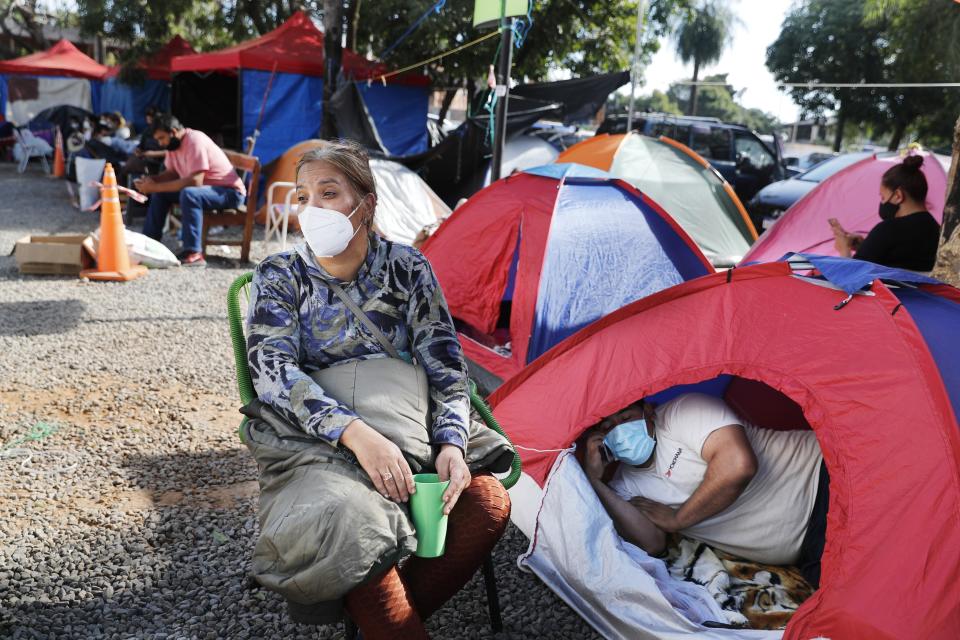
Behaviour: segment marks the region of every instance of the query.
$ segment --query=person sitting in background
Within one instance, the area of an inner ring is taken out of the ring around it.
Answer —
[[[112,131],[112,137],[124,140],[128,140],[133,136],[130,128],[122,114],[118,111],[114,111],[106,114],[106,120]]]
[[[144,119],[147,125],[145,131],[140,135],[138,143],[133,151],[133,156],[128,159],[125,168],[130,175],[135,176],[160,173],[166,153],[152,135],[153,126],[156,118],[163,113],[156,107],[150,106],[145,110]]]
[[[941,227],[927,209],[925,202],[929,186],[921,169],[924,157],[917,155],[905,157],[902,163],[893,166],[883,174],[880,186],[880,202],[878,212],[881,222],[872,228],[866,238],[846,232],[835,218],[829,220],[835,237],[835,247],[841,256],[868,261],[885,266],[923,272],[931,271],[935,265]]]
[[[648,402],[638,402],[608,417],[586,433],[583,469],[621,537],[655,556],[666,551],[666,533],[677,532],[745,559],[768,564],[797,564],[802,575],[815,589],[819,583],[830,483],[814,431],[782,431],[755,427],[740,419],[720,398],[690,392],[657,407]],[[613,460],[621,461],[608,485],[603,480],[606,465]]]
[[[165,171],[154,177],[147,176],[135,181],[135,188],[145,194],[151,194],[143,234],[160,241],[171,203],[179,203],[183,235],[183,251],[178,256],[183,266],[206,266],[202,248],[203,210],[208,209],[227,209],[239,207],[246,193],[243,183],[224,152],[204,133],[183,127],[173,115],[164,115],[157,118],[153,128],[153,135],[160,147],[166,150]]]

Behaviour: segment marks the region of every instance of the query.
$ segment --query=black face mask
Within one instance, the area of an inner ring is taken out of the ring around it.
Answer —
[[[165,148],[169,151],[176,151],[181,145],[181,139],[176,137],[171,136],[170,140]]]
[[[878,208],[878,216],[884,221],[894,219],[901,205],[887,201],[880,204]]]

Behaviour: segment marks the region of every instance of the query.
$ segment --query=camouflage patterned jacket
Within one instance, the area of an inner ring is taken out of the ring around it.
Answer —
[[[357,359],[389,357],[381,345],[323,281],[334,279],[316,261],[303,243],[292,250],[270,256],[258,265],[254,273],[247,333],[247,351],[253,385],[260,400],[270,404],[294,424],[336,446],[343,431],[357,415],[328,395],[307,374],[331,365]],[[412,353],[428,374],[435,445],[450,443],[466,449],[469,414],[466,364],[443,294],[428,261],[415,249],[372,236],[367,256],[354,281],[347,283],[337,281],[348,295],[366,312],[401,354]]]

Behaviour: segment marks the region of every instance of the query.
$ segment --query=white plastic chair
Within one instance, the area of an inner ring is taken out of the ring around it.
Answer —
[[[296,207],[293,202],[296,192],[296,183],[279,181],[271,184],[268,189],[267,196],[265,231],[265,242],[269,243],[272,237],[276,236],[281,244],[281,250],[286,250],[289,217]],[[283,204],[274,202],[274,192],[277,187],[284,187],[288,188]]]
[[[45,140],[38,138],[28,129],[14,128],[14,137],[21,150],[21,155],[18,167],[18,172],[22,174],[26,169],[31,157],[39,157],[44,170],[47,174],[51,173],[50,165],[47,160],[47,155],[52,154],[53,150],[51,146]]]

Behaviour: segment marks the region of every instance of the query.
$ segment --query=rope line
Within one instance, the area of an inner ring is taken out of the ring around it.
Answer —
[[[431,13],[439,14],[447,0],[437,0],[437,2],[432,6],[405,31],[397,40],[381,53],[380,60],[384,60],[396,47],[404,41],[428,18]]]
[[[393,76],[402,74],[433,62],[447,56],[454,54],[483,42],[500,34],[499,29],[445,52],[424,60],[390,72],[369,78],[365,80],[353,80],[352,83],[365,82],[369,83],[378,81],[383,82],[388,78]]]

